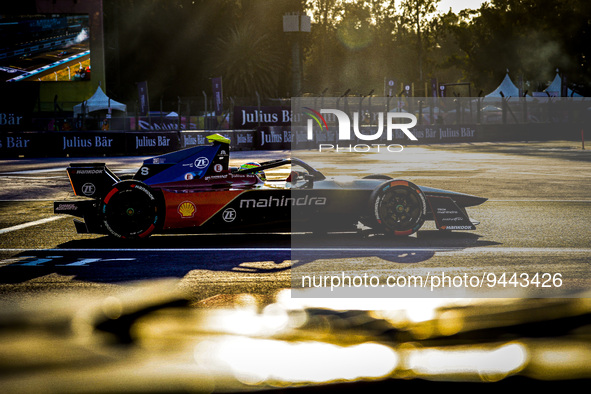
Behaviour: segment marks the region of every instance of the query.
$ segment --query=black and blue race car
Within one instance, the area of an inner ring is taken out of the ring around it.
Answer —
[[[77,232],[104,234],[123,239],[145,238],[155,233],[317,232],[336,232],[357,231],[360,227],[376,233],[407,236],[418,231],[426,220],[433,220],[439,230],[474,230],[477,223],[469,218],[466,208],[484,203],[486,198],[416,185],[409,181],[380,175],[371,175],[361,179],[342,181],[325,177],[321,172],[297,158],[287,158],[258,163],[250,163],[234,168],[229,166],[230,140],[220,135],[216,134],[208,137],[211,145],[193,147],[147,159],[131,179],[123,179],[114,174],[104,163],[86,163],[69,165],[67,171],[74,193],[78,198],[54,203],[54,213],[74,215]],[[284,177],[266,177],[266,173],[285,173]]]

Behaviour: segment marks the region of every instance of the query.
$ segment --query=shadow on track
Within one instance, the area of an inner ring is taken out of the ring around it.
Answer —
[[[375,235],[365,236],[355,233],[317,235],[309,234],[237,234],[154,236],[145,240],[131,242],[107,237],[69,241],[60,245],[57,249],[26,251],[12,257],[10,263],[0,268],[0,284],[21,283],[32,279],[54,274],[71,277],[76,280],[99,283],[117,283],[158,278],[182,278],[192,271],[239,273],[243,275],[257,275],[278,273],[322,259],[379,258],[391,263],[412,264],[427,261],[440,250],[461,249],[496,245],[498,243],[480,240],[480,235],[472,233],[444,233],[437,231],[421,231],[417,237],[397,238]]]
[[[432,231],[426,230],[418,232],[416,237],[397,237],[374,234],[346,233],[333,233],[323,234],[301,233],[291,234],[287,233],[233,234],[168,235],[156,235],[147,239],[137,240],[119,240],[107,236],[93,239],[73,240],[59,245],[59,249],[70,250],[88,249],[119,250],[152,250],[157,249],[170,250],[177,249],[182,250],[193,249],[197,250],[217,248],[221,251],[232,248],[272,249],[284,248],[288,249],[305,248],[356,248],[360,251],[376,248],[456,248],[479,247],[495,245],[500,243],[480,240],[480,235],[473,233]]]
[[[329,234],[323,237],[305,236],[292,236],[292,268],[296,268],[323,258],[337,258],[341,259],[374,257],[394,263],[403,264],[413,264],[427,261],[439,251],[448,250],[459,250],[467,248],[498,245],[499,243],[481,240],[478,234],[471,233],[432,231],[427,230],[418,232],[416,237],[397,237],[382,235],[373,235],[362,237],[350,234],[331,241]]]

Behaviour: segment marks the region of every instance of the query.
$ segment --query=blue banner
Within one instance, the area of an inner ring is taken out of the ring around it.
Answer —
[[[147,81],[137,82],[139,101],[139,116],[147,116],[149,112],[149,101]]]
[[[214,107],[215,115],[218,116],[222,115],[223,107],[223,99],[222,84],[222,80],[221,76],[216,78],[212,78],[212,87],[214,100]]]

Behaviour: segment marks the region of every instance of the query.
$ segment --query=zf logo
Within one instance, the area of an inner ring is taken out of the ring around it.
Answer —
[[[87,196],[91,196],[95,194],[96,190],[96,188],[94,184],[90,183],[85,183],[81,188],[82,193]]]
[[[222,212],[222,217],[224,221],[229,223],[234,221],[236,219],[237,215],[236,211],[232,208],[229,208]]]
[[[196,168],[201,169],[206,168],[209,164],[209,159],[208,159],[205,157],[200,157],[195,160],[194,164]]]

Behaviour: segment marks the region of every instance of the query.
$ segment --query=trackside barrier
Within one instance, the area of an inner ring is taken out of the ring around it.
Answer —
[[[92,131],[85,132],[79,131],[71,132],[26,132],[4,133],[0,136],[0,157],[74,157],[97,156],[140,155],[153,155],[177,150],[181,148],[178,132],[152,132],[148,133],[136,132]]]
[[[319,144],[331,144],[343,147],[352,144],[390,144],[413,145],[480,142],[539,141],[554,140],[580,141],[585,124],[574,123],[564,124],[541,124],[417,126],[411,130],[419,141],[411,141],[402,133],[395,132],[392,140],[386,140],[384,136],[378,140],[366,141],[338,141],[336,132],[316,132],[312,141],[307,140],[306,130],[292,130],[282,127],[270,127],[253,130],[221,130],[146,131],[142,132],[104,131],[36,132],[32,131],[12,132],[4,132],[0,134],[0,158],[29,157],[87,157],[132,155],[130,156],[158,155],[188,147],[207,144],[206,136],[216,132],[230,139],[232,150],[263,150],[318,149]],[[376,133],[370,128],[361,131],[365,134]]]

